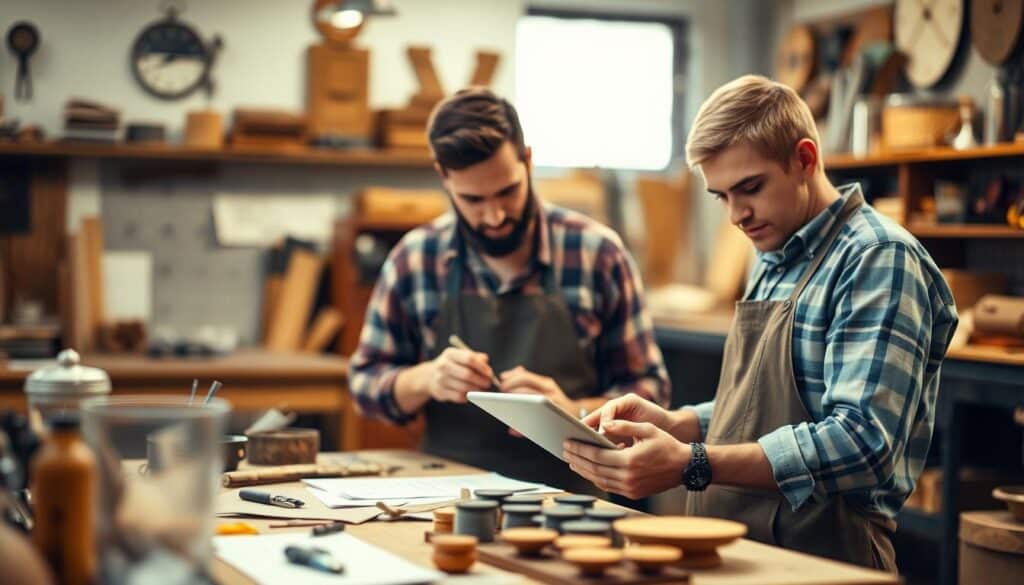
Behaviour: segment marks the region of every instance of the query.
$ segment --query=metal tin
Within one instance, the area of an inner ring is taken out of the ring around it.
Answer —
[[[596,501],[596,497],[582,494],[567,494],[553,497],[555,502],[560,505],[564,505],[579,506],[585,510],[593,507]]]
[[[111,383],[108,374],[101,369],[80,365],[80,355],[72,349],[65,349],[57,355],[57,365],[44,367],[35,371],[26,378],[24,387],[29,407],[39,410],[46,422],[54,413],[71,411],[77,413],[80,409],[81,402],[89,398],[108,395],[111,391]]]
[[[617,520],[628,517],[628,512],[622,509],[605,507],[603,508],[594,508],[585,511],[585,518],[609,523],[611,527],[611,535],[614,547],[621,547],[624,543],[624,539],[618,532],[614,530],[612,523]]]
[[[608,522],[583,519],[581,520],[566,521],[562,523],[561,527],[564,534],[578,534],[582,535],[611,536],[611,526]]]
[[[543,509],[544,521],[544,527],[562,533],[562,523],[569,521],[578,520],[584,517],[583,509],[579,506],[565,505],[553,506]]]
[[[518,527],[535,527],[540,526],[541,522],[535,522],[534,518],[541,513],[541,507],[538,505],[526,504],[507,504],[502,507],[503,516],[502,529],[506,529]]]
[[[453,530],[455,534],[460,534],[474,536],[481,542],[492,542],[497,528],[496,517],[496,512],[498,508],[498,502],[490,500],[469,500],[456,503],[456,512]]]

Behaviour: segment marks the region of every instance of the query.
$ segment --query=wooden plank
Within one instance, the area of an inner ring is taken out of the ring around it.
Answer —
[[[520,557],[512,546],[504,543],[479,544],[477,551],[479,559],[486,563],[524,576],[549,585],[576,585],[584,579],[577,568],[571,564],[562,560],[556,552],[547,549],[536,557]],[[585,578],[586,583],[602,585],[650,585],[664,583],[686,583],[690,581],[690,572],[677,568],[670,568],[657,575],[640,575],[625,563],[619,566],[608,569],[603,576]]]
[[[88,352],[94,348],[93,319],[91,315],[92,305],[90,298],[90,290],[88,272],[88,256],[85,240],[81,234],[68,236],[68,267],[70,290],[70,331],[66,341],[70,347],[80,352]]]
[[[291,255],[277,305],[270,323],[265,345],[268,349],[278,351],[295,351],[301,347],[304,332],[313,305],[323,263],[319,256],[306,250],[296,249]]]
[[[906,227],[915,237],[924,238],[978,238],[1011,239],[1024,238],[1024,230],[1014,228],[1005,224],[917,224],[911,223]]]
[[[344,318],[341,312],[331,307],[325,307],[319,311],[307,335],[302,348],[302,352],[313,353],[319,353],[325,350],[328,346],[331,340],[338,334],[344,322]]]
[[[227,147],[220,149],[172,145],[144,144],[117,144],[109,145],[46,142],[42,143],[0,143],[0,156],[56,157],[60,158],[71,157],[110,159],[151,159],[169,161],[206,161],[314,165],[349,167],[390,167],[432,169],[433,160],[429,152],[416,150],[359,148],[340,150],[307,147],[287,152],[266,148],[237,148]]]
[[[88,313],[89,321],[89,335],[94,341],[99,339],[99,331],[105,320],[105,315],[102,261],[104,244],[102,226],[100,219],[94,216],[87,216],[82,218],[81,229],[78,235],[84,250],[89,309]]]
[[[1024,367],[1024,351],[1007,348],[970,345],[961,348],[951,349],[947,352],[947,359],[954,359],[1008,365]]]

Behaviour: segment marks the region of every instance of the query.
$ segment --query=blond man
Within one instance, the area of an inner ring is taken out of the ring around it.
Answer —
[[[564,453],[574,470],[603,489],[637,498],[682,485],[689,490],[686,507],[689,514],[730,518],[747,523],[750,537],[768,543],[888,571],[897,570],[891,539],[897,515],[923,467],[932,434],[940,366],[957,320],[950,290],[926,250],[906,231],[865,204],[859,185],[833,186],[826,176],[815,125],[808,107],[792,89],[758,76],[744,76],[719,88],[702,105],[686,143],[688,164],[703,175],[708,189],[757,249],[757,259],[725,346],[722,374],[714,401],[670,411],[630,397],[613,400],[585,420],[623,442],[623,450],[604,450],[570,441]]]

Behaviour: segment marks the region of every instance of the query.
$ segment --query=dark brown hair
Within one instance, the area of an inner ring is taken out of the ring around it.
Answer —
[[[430,116],[427,133],[433,155],[437,163],[444,169],[459,170],[487,160],[507,141],[511,143],[521,161],[526,159],[526,149],[522,129],[515,108],[505,99],[484,88],[467,88],[440,102]]]

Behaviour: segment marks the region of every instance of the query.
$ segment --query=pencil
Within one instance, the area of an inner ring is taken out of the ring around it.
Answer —
[[[457,348],[469,351],[474,351],[456,335],[453,334],[449,336],[449,343],[453,346]],[[491,378],[492,384],[497,388],[501,389],[501,383],[492,370]]]

